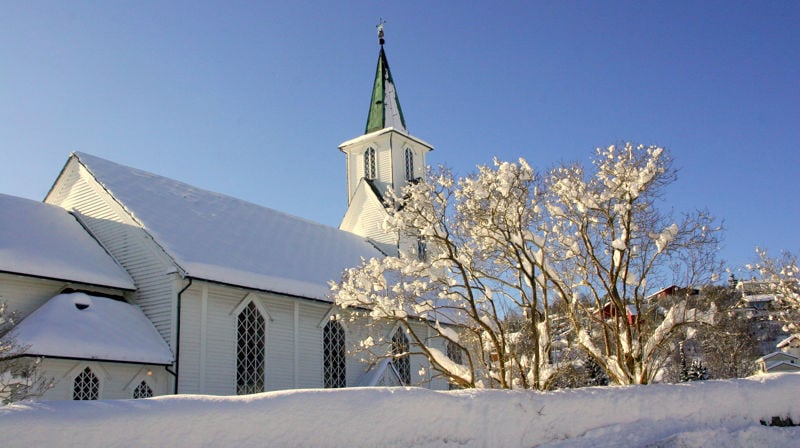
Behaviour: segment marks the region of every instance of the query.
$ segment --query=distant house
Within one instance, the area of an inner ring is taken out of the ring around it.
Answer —
[[[600,317],[605,320],[611,319],[617,317],[617,308],[610,302],[608,302],[599,310],[595,312],[595,316]],[[635,305],[629,305],[631,304],[625,306],[625,313],[628,324],[632,326],[636,324],[640,319],[639,314]]]
[[[763,373],[790,372],[800,372],[800,358],[792,354],[778,351],[771,353],[760,358],[755,361],[759,369]]]
[[[0,198],[0,296],[25,319],[18,325],[17,338],[30,347],[27,355],[44,358],[43,370],[59,382],[44,398],[51,399],[136,398],[153,395],[186,393],[232,395],[282,389],[374,385],[419,385],[446,390],[448,381],[433,377],[425,357],[405,354],[414,349],[399,327],[361,327],[338,319],[327,282],[339,280],[343,271],[363,260],[396,252],[403,243],[416,250],[420,245],[385,232],[380,225],[387,213],[383,199],[390,189],[398,190],[421,177],[430,145],[408,134],[382,43],[365,134],[339,146],[345,155],[348,206],[339,229],[333,228],[84,153],[72,153],[46,197],[45,204],[5,196]],[[395,356],[391,361],[366,365],[348,350],[368,336],[387,342]],[[433,338],[428,343],[444,352],[444,342]]]
[[[646,297],[646,302],[651,302],[659,299],[663,299],[669,297],[681,297],[696,296],[700,294],[700,290],[698,289],[686,287],[681,287],[677,285],[670,285]]]
[[[778,343],[776,346],[780,351],[796,356],[800,357],[800,333],[795,333],[786,338]]]
[[[768,309],[776,297],[774,289],[769,282],[759,281],[740,281],[737,285],[737,289],[741,294],[739,307],[759,311],[763,311]]]

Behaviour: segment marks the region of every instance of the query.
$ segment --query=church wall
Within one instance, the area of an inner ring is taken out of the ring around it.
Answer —
[[[132,299],[150,319],[163,338],[174,349],[172,325],[174,316],[176,292],[174,278],[166,273],[175,270],[175,266],[164,253],[102,186],[97,183],[89,172],[78,163],[74,157],[70,160],[45,201],[80,213],[81,221],[101,243],[128,272],[134,280],[137,290]]]
[[[298,306],[297,351],[297,387],[304,388],[323,388],[323,333],[324,319],[330,307],[329,305],[310,302],[296,301]]]
[[[87,367],[99,378],[99,399],[131,399],[135,388],[144,380],[151,389],[154,396],[170,394],[171,375],[161,366],[94,361],[55,359],[44,359],[40,365],[39,371],[44,376],[54,380],[54,387],[46,392],[40,399],[47,400],[73,400],[74,379]]]
[[[266,382],[265,386],[267,390],[289,389],[294,387],[294,311],[292,300],[277,300],[273,296],[264,301],[270,315],[270,319],[267,325],[268,329],[267,340]]]
[[[24,317],[42,305],[68,285],[66,282],[10,274],[0,273],[0,301],[5,302],[7,306],[6,313],[15,312],[18,318]]]
[[[346,336],[348,352],[347,367],[347,387],[362,386],[367,375],[367,371],[370,367],[370,355],[359,348],[360,342],[371,336],[374,342],[373,351],[387,353],[389,349],[388,340],[390,342],[396,328],[396,324],[388,322],[384,324],[368,325],[362,320],[358,320],[351,322],[347,322]],[[411,385],[441,390],[448,389],[447,382],[441,379],[432,379],[432,374],[428,360],[424,355],[415,354],[411,356],[410,363]],[[425,325],[412,323],[414,330],[424,338],[428,335]],[[426,345],[430,345],[444,351],[442,340],[436,339],[427,339]],[[408,335],[411,352],[415,351],[413,339]]]
[[[0,302],[5,302],[7,306],[7,312],[15,312],[17,319],[24,318],[66,288],[122,296],[129,296],[130,294],[119,290],[65,281],[17,275],[6,273],[0,273]]]
[[[183,295],[181,306],[181,342],[179,376],[179,393],[197,393],[227,395],[235,394],[236,374],[237,318],[240,311],[250,300],[255,301],[260,310],[265,310],[266,332],[265,390],[322,387],[322,331],[320,324],[331,305],[268,293],[254,292],[248,290],[200,281],[196,281]]]
[[[339,227],[340,229],[351,232],[369,239],[384,253],[394,253],[396,250],[396,240],[393,234],[385,232],[382,228],[383,223],[387,215],[383,205],[379,203],[377,199],[371,191],[367,191],[368,186],[362,185],[359,189],[354,198],[347,213]]]
[[[241,301],[245,294],[240,290],[212,285],[208,286],[208,301],[203,313],[206,317],[206,325],[204,340],[200,340],[205,366],[203,385],[205,393],[225,395],[236,395],[236,333],[237,317],[233,313],[234,309]]]
[[[200,346],[202,327],[201,311],[202,305],[202,286],[196,281],[191,287],[182,294],[181,298],[180,349],[178,353],[179,358],[178,373],[178,392],[186,394],[196,394],[205,393],[201,386],[201,356]]]

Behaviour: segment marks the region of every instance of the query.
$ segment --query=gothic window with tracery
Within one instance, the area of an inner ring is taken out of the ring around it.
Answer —
[[[346,387],[346,369],[345,346],[345,332],[343,326],[337,320],[331,320],[325,326],[323,330],[323,341],[324,355],[323,359],[324,375],[324,388],[341,388]]]
[[[393,359],[392,361],[403,385],[410,385],[410,370],[409,347],[408,340],[401,328],[399,329],[393,334],[391,348]]]
[[[237,395],[259,393],[264,390],[265,352],[265,320],[254,303],[250,302],[238,315],[237,336]]]
[[[73,400],[95,400],[99,399],[99,389],[100,383],[98,378],[88,366],[79,374],[78,374],[74,380],[73,387]]]
[[[377,177],[375,149],[370,147],[365,151],[364,156],[364,168],[365,172],[364,177],[368,179],[374,179]]]
[[[133,399],[149,398],[153,396],[153,392],[151,388],[144,379],[134,390],[133,393]]]

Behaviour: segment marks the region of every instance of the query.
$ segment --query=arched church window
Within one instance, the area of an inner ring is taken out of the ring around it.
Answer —
[[[405,178],[410,181],[415,178],[414,173],[414,154],[412,149],[406,147],[405,152]]]
[[[341,388],[346,387],[346,369],[345,346],[345,332],[343,327],[337,320],[331,320],[325,326],[323,330],[323,344],[324,352],[323,356],[324,388]]]
[[[364,156],[364,171],[365,169],[364,177],[368,179],[374,179],[377,177],[376,162],[375,149],[370,147],[365,151]]]
[[[237,394],[242,395],[262,392],[264,388],[265,354],[265,320],[254,303],[250,302],[238,315],[237,336]]]
[[[449,359],[453,362],[462,366],[463,362],[463,352],[461,348],[458,344],[452,341],[447,341],[446,348],[446,354]],[[460,387],[456,383],[450,382],[448,385],[449,390],[460,389]]]
[[[153,392],[151,387],[150,387],[145,380],[142,380],[138,386],[134,389],[133,394],[133,399],[149,398],[153,396]]]
[[[99,389],[100,383],[98,378],[88,366],[79,374],[78,374],[74,380],[73,387],[73,400],[95,400],[99,399]]]
[[[392,361],[403,385],[410,385],[410,370],[409,347],[408,341],[402,329],[398,328],[393,335],[391,348],[393,359]]]

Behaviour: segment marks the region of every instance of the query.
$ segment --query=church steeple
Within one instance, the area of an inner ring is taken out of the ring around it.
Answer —
[[[384,48],[385,38],[384,40],[383,21],[378,26],[378,34],[380,46],[380,50],[373,87],[370,107],[365,132],[367,134],[382,129],[391,127],[402,132],[407,132],[404,119]]]
[[[347,189],[348,208],[339,228],[365,237],[387,254],[398,251],[399,235],[386,233],[381,226],[387,214],[389,191],[399,197],[407,183],[415,182],[425,174],[426,156],[434,147],[408,133],[384,49],[383,20],[378,26],[380,49],[365,134],[341,144],[338,148],[346,155]]]

